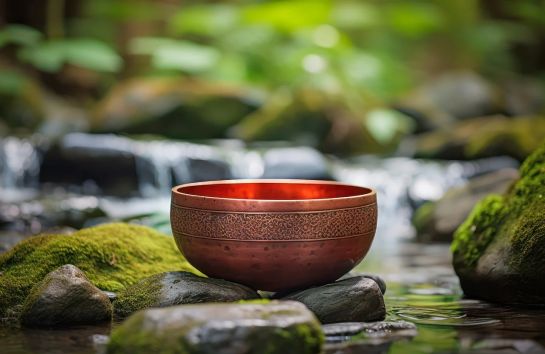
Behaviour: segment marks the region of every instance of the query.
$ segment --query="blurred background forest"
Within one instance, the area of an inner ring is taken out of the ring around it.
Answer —
[[[545,123],[528,118],[543,112],[545,96],[545,0],[319,1],[278,1],[70,0],[24,1],[0,0],[0,134],[26,135],[36,131],[55,138],[72,131],[110,132],[135,135],[150,134],[177,139],[239,138],[246,141],[285,140],[337,154],[384,153],[397,152],[427,157],[468,158],[504,153],[522,159],[545,132]],[[476,132],[471,123],[459,121],[485,116],[475,125],[483,128]],[[524,116],[520,123],[509,121],[508,116]],[[483,142],[501,134],[501,143]],[[436,131],[416,139],[407,135]],[[467,136],[479,132],[478,139]]]
[[[516,166],[545,139],[545,0],[305,1],[45,0],[0,0],[0,228],[33,234],[57,225],[78,228],[113,219],[124,219],[161,211],[156,223],[168,232],[168,196],[171,186],[192,181],[237,178],[288,178],[333,179],[377,188],[381,202],[381,215],[402,216],[404,229],[391,234],[406,234],[414,209],[440,198],[448,188],[461,185],[476,175]],[[464,219],[478,197],[503,186],[517,176],[510,172],[479,183],[478,191],[470,189],[457,218],[452,216],[452,209],[442,217],[451,221],[440,237],[449,241],[454,228]],[[144,198],[137,208],[112,202],[111,198]],[[429,206],[416,213],[416,225],[433,214]]]
[[[519,177],[519,163],[545,141],[545,0],[293,0],[289,1],[75,0],[0,0],[0,255],[22,240],[40,233],[64,233],[111,221],[135,222],[171,234],[169,214],[171,186],[205,180],[252,178],[291,178],[335,180],[376,189],[379,212],[377,232],[371,252],[358,270],[383,275],[388,283],[386,302],[390,319],[422,323],[412,342],[393,343],[390,353],[468,352],[473,353],[542,352],[545,314],[532,307],[526,312],[465,300],[451,265],[449,243],[478,200],[492,193],[504,194]],[[39,348],[29,352],[81,352],[80,343],[90,342],[91,330],[64,338],[62,332],[11,332],[19,346]],[[542,264],[543,248],[531,246],[534,263],[523,262],[531,276],[522,288],[502,283],[504,294],[531,295],[526,289],[540,282],[540,268],[526,265]],[[476,238],[479,248],[491,239],[496,204],[491,205],[491,214],[483,213],[485,238]],[[540,234],[544,228],[540,201],[526,228]],[[382,351],[373,337],[372,353]],[[8,339],[0,327],[0,341]],[[507,265],[509,257],[497,263]]]

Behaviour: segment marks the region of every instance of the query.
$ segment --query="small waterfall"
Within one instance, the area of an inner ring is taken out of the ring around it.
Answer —
[[[257,178],[281,178],[332,179],[347,183],[372,187],[377,190],[379,203],[379,228],[377,236],[390,234],[409,237],[413,234],[410,219],[414,209],[423,202],[440,198],[449,188],[463,183],[472,176],[506,167],[516,167],[516,161],[504,158],[494,158],[471,162],[446,162],[417,160],[408,158],[383,158],[368,156],[346,160],[327,158],[317,151],[307,147],[263,147],[251,149],[239,141],[223,140],[204,144],[167,140],[138,140],[116,135],[105,135],[78,133],[71,133],[66,135],[44,155],[42,166],[39,151],[30,140],[11,137],[0,140],[0,201],[16,200],[23,191],[40,192],[40,181],[48,182],[53,186],[58,186],[78,195],[100,195],[101,204],[110,216],[123,217],[136,213],[128,207],[127,198],[132,198],[137,211],[142,214],[160,211],[168,211],[170,191],[173,185],[204,180]]]
[[[0,139],[0,193],[4,201],[19,193],[33,189],[38,187],[39,183],[40,160],[40,155],[37,149],[31,141],[27,139],[21,139],[14,137],[5,137]]]
[[[66,154],[83,155],[91,155],[95,158],[115,155],[120,156],[129,156],[134,159],[134,164],[137,182],[138,194],[143,197],[151,198],[161,196],[169,196],[172,186],[179,184],[210,179],[254,178],[262,177],[263,172],[263,159],[259,153],[247,150],[241,142],[235,141],[220,141],[213,145],[209,145],[186,142],[165,140],[136,140],[114,135],[94,135],[79,133],[73,133],[65,136],[61,142],[61,147]]]

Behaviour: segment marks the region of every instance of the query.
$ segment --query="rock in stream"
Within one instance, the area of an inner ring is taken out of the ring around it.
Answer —
[[[73,265],[64,265],[51,272],[40,282],[34,286],[23,304],[21,319],[22,324],[28,326],[47,326],[81,324],[90,324],[110,320],[112,316],[112,306],[108,297],[100,290],[91,284],[83,272]]]
[[[150,307],[164,307],[183,304],[187,304],[213,302],[232,302],[242,300],[256,299],[260,297],[255,291],[243,285],[219,279],[208,278],[200,277],[188,272],[165,272],[146,278],[131,286],[119,293],[117,298],[114,303],[114,307],[116,315],[121,316],[127,316],[136,311]]]
[[[321,286],[298,291],[287,295],[282,298],[285,300],[293,300],[298,301],[306,305],[316,316],[322,324],[341,322],[362,322],[384,320],[386,312],[383,296],[379,285],[373,280],[365,276],[356,276]]]
[[[320,353],[323,341],[323,335],[319,323],[313,314],[302,304],[290,301],[279,302],[275,301],[268,303],[179,305],[174,307],[141,311],[128,318],[122,325],[113,331],[108,348],[108,354],[172,353],[227,354],[249,353],[286,354],[290,353],[307,354],[315,354]]]

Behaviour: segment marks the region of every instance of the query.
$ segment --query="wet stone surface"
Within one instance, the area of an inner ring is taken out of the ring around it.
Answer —
[[[426,245],[404,242],[402,249],[386,251],[376,255],[370,254],[364,263],[355,269],[355,273],[365,272],[378,273],[385,279],[389,289],[384,296],[387,312],[385,322],[378,322],[380,328],[386,325],[387,331],[376,330],[375,323],[348,325],[344,323],[322,326],[327,335],[324,349],[326,354],[387,353],[391,354],[429,352],[450,353],[454,352],[503,354],[508,353],[541,353],[545,348],[545,309],[537,307],[525,308],[509,307],[463,298],[458,281],[452,269],[449,248],[445,245]],[[62,353],[73,354],[104,353],[97,350],[104,347],[104,336],[110,334],[110,323],[101,326],[81,326],[51,330],[39,329],[18,329],[0,325],[0,343],[7,353],[23,354],[38,353]],[[416,337],[409,336],[413,330],[399,323],[413,323],[417,326]],[[338,342],[339,334],[344,337],[342,342]],[[121,322],[113,322],[114,329]],[[387,257],[388,262],[382,262]]]
[[[33,287],[22,306],[21,323],[26,326],[35,327],[42,327],[81,324],[91,324],[103,322],[110,320],[112,316],[112,306],[107,295],[90,283],[84,273],[74,265],[64,265],[46,275],[44,279]]]
[[[385,306],[381,290],[378,284],[373,280],[367,277],[361,276],[356,276],[321,286],[292,293],[281,298],[284,300],[295,300],[303,303],[317,316],[321,323],[331,323],[353,321],[375,321],[384,319],[385,315]]]
[[[138,312],[113,331],[108,346],[108,354],[130,354],[149,353],[158,349],[163,353],[235,354],[244,353],[258,353],[281,354],[290,353],[313,354],[320,352],[323,340],[323,335],[317,319],[305,306],[297,302],[281,301],[275,301],[266,303],[183,305],[161,309],[150,309]]]
[[[234,302],[244,300],[259,299],[259,295],[253,290],[243,285],[219,279],[208,278],[200,277],[188,272],[165,272],[144,279],[120,292],[114,302],[114,308],[115,314],[122,317],[127,316],[136,311],[151,307],[165,307],[183,304],[188,304],[214,302]]]

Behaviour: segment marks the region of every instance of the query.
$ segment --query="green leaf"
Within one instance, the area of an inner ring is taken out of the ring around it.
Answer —
[[[370,111],[367,115],[366,126],[375,139],[381,143],[385,144],[389,143],[400,133],[406,133],[412,129],[412,121],[406,116],[396,111],[388,109],[377,109]]]
[[[0,31],[0,48],[10,43],[17,44],[25,46],[34,45],[42,38],[42,34],[37,30],[31,27],[23,25],[15,24],[10,24]]]
[[[380,17],[380,13],[375,5],[367,2],[349,1],[351,2],[339,2],[333,10],[332,15],[333,21],[338,27],[348,29],[364,29],[372,27],[378,24],[381,19]]]
[[[217,63],[220,58],[219,51],[211,47],[198,44],[192,42],[162,38],[157,38],[145,37],[135,39],[131,44],[131,52],[138,54],[147,54],[152,56],[152,63],[155,68],[160,69],[171,69],[180,70],[191,73],[196,73],[205,71],[210,69]]]
[[[113,49],[102,42],[91,39],[73,39],[71,40],[66,40],[64,44],[65,49],[65,58],[66,62],[92,70],[96,71],[113,72],[119,70],[122,64],[122,59]]]
[[[24,48],[17,54],[21,60],[30,64],[42,71],[49,72],[55,72],[61,70],[64,60],[64,46],[62,42],[47,42],[41,43],[35,46]]]
[[[216,4],[212,5],[200,5],[187,7],[180,11],[171,19],[170,26],[174,33],[189,33],[205,35],[220,35],[227,31],[236,27],[240,20],[239,10],[234,6],[226,4]]]
[[[437,7],[431,4],[411,2],[407,2],[405,3],[397,3],[388,8],[387,14],[391,27],[400,33],[409,37],[420,37],[438,30],[443,25],[444,21],[442,14]]]
[[[329,22],[332,5],[330,1],[316,1],[300,0],[298,1],[285,1],[263,2],[246,6],[243,10],[243,18],[246,23],[266,25],[273,26],[279,30],[291,33],[301,29],[313,27]]]
[[[67,39],[65,40],[57,40],[41,43],[35,46],[25,48],[19,52],[20,59],[29,63],[42,71],[51,72],[55,72],[61,69],[63,64],[67,63],[95,71],[114,72],[121,67],[122,61],[118,54],[113,51],[110,47],[99,41],[91,39]]]

